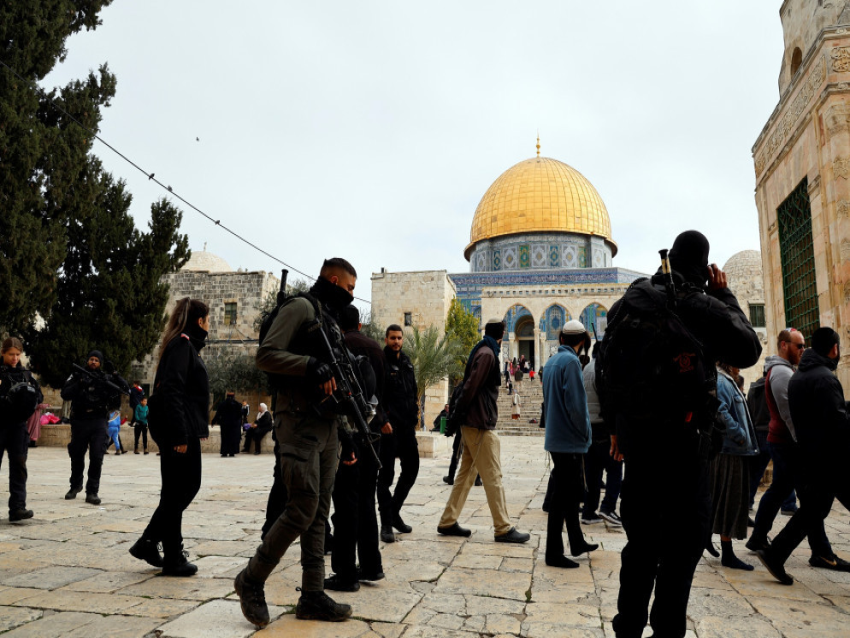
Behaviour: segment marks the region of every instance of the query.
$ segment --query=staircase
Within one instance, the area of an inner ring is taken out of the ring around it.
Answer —
[[[514,393],[518,392],[520,396],[520,402],[521,414],[519,420],[512,420],[512,396],[507,395],[507,390],[503,384],[500,390],[498,401],[498,418],[496,430],[500,435],[531,436],[544,436],[544,430],[539,425],[541,406],[543,399],[542,385],[538,379],[532,380],[526,375],[521,382],[513,381]],[[529,423],[529,419],[535,419],[539,423]]]

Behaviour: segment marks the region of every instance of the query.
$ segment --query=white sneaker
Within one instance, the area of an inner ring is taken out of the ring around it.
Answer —
[[[622,527],[622,521],[620,517],[614,512],[600,512],[599,516],[606,521],[610,525],[616,527]]]

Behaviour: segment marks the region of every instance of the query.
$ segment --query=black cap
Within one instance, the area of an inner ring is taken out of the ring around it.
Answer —
[[[101,352],[101,351],[95,349],[91,351],[90,351],[87,356],[87,360],[93,357],[96,357],[102,364],[104,359],[104,358]]]

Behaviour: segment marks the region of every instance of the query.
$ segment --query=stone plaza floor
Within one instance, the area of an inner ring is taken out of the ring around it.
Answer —
[[[21,523],[0,522],[0,631],[11,637],[109,637],[228,638],[285,636],[335,638],[471,638],[495,636],[610,638],[618,588],[619,552],[626,542],[623,530],[600,524],[584,527],[588,540],[600,543],[600,549],[579,559],[581,568],[563,570],[544,565],[546,515],[541,510],[548,472],[542,437],[502,437],[502,462],[510,514],[520,530],[532,532],[532,540],[523,546],[493,543],[491,520],[482,488],[473,488],[460,522],[474,531],[470,539],[439,537],[435,529],[450,489],[441,480],[447,465],[447,439],[436,443],[442,458],[422,459],[420,475],[402,515],[415,530],[382,547],[386,580],[363,584],[359,593],[331,593],[335,599],[352,604],[355,618],[341,624],[298,621],[293,614],[301,578],[297,546],[284,559],[265,587],[273,622],[260,632],[242,618],[232,581],[257,546],[273,464],[272,455],[205,456],[203,488],[185,516],[183,528],[190,557],[200,568],[196,578],[157,577],[158,571],[131,557],[127,551],[145,526],[158,498],[158,457],[130,454],[105,458],[100,507],[86,504],[82,496],[65,502],[70,464],[64,448],[37,448],[29,452],[29,505],[36,517]],[[808,549],[804,544],[787,564],[797,581],[791,588],[776,583],[752,555],[736,540],[738,556],[757,566],[753,573],[725,569],[713,557],[700,561],[691,596],[688,636],[733,638],[850,636],[850,575],[813,569],[807,565]],[[838,505],[827,520],[827,530],[837,552],[850,559],[850,516]],[[657,531],[669,536],[681,532],[674,527]],[[6,489],[5,466],[0,484]]]

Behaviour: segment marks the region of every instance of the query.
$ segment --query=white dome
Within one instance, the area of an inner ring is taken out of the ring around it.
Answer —
[[[191,256],[187,263],[180,269],[184,271],[213,272],[211,273],[232,272],[232,269],[226,261],[219,256],[205,250],[203,251],[192,251]]]

